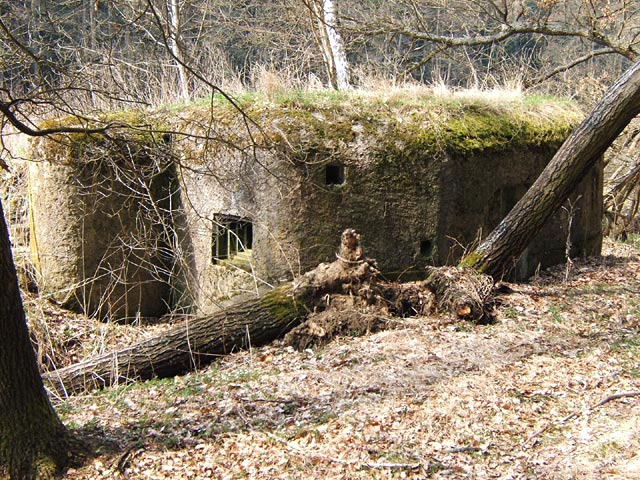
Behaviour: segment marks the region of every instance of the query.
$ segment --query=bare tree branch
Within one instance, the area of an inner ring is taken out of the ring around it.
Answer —
[[[614,53],[618,53],[614,49],[608,48],[604,48],[586,54],[577,58],[566,64],[558,66],[555,68],[525,83],[525,87],[530,87],[534,85],[539,84],[549,79],[558,74],[565,72],[578,65],[601,55],[605,55]]]
[[[12,102],[8,103],[0,102],[0,113],[2,113],[12,126],[22,133],[34,137],[38,137],[63,133],[85,133],[89,134],[100,133],[104,133],[115,125],[110,124],[100,127],[72,127],[66,126],[52,127],[40,129],[36,129],[32,128],[23,121],[17,118],[15,112],[11,107],[15,104]]]

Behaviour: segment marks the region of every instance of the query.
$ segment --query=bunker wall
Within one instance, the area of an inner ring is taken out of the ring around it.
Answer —
[[[125,144],[108,144],[101,140],[75,138],[40,140],[34,146],[33,161],[30,165],[31,237],[32,257],[41,278],[41,288],[67,307],[106,318],[115,319],[162,316],[170,306],[173,259],[170,245],[172,230],[169,208],[173,181],[172,166],[163,159],[146,155],[145,149],[132,140]]]
[[[231,120],[231,113],[195,110],[173,116],[169,128],[180,133],[162,141],[123,134],[113,144],[93,138],[41,139],[34,144],[31,174],[33,256],[45,289],[65,304],[108,318],[159,316],[176,307],[203,313],[217,309],[239,295],[250,295],[321,263],[334,260],[339,234],[347,227],[361,232],[367,255],[377,259],[385,278],[406,280],[423,275],[425,265],[452,264],[498,223],[535,180],[568,133],[571,124],[533,123],[472,109],[467,118],[463,112],[436,125],[426,110],[394,112],[385,106],[377,117],[358,111],[358,106],[320,111],[268,106],[252,116],[262,129],[250,135],[243,118]],[[601,244],[602,170],[600,165],[589,174],[572,197],[573,208],[559,211],[515,264],[518,278],[526,278],[538,268],[565,261],[570,216],[572,254],[599,254]]]

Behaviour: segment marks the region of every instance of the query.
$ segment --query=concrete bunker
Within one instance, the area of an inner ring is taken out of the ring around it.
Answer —
[[[97,149],[108,159],[107,148],[94,138],[39,139],[34,144],[31,170],[34,256],[45,288],[62,301],[103,317],[122,318],[159,315],[177,308],[206,313],[239,295],[250,295],[335,257],[336,240],[346,227],[360,231],[369,256],[376,258],[385,277],[407,279],[421,276],[425,265],[451,264],[499,222],[537,177],[581,116],[569,104],[548,102],[537,108],[521,101],[506,108],[456,102],[373,101],[363,96],[340,103],[272,103],[253,100],[242,107],[261,129],[251,132],[237,111],[223,103],[152,115],[153,121],[174,133],[169,144],[162,135],[118,134],[117,144],[128,152],[120,161],[103,161],[99,168],[89,167]],[[514,259],[514,274],[521,279],[529,276],[538,268],[565,261],[567,235],[571,234],[572,256],[599,254],[601,245],[602,167],[593,169],[569,200],[573,208],[559,211],[519,259]],[[140,246],[136,255],[110,255],[114,247]],[[115,283],[110,271],[121,272]]]
[[[57,137],[35,140],[32,153],[34,158],[47,160],[30,163],[29,182],[31,225],[30,237],[32,260],[39,274],[41,288],[67,307],[103,317],[117,318],[154,317],[166,313],[169,306],[173,263],[171,231],[173,220],[170,207],[177,199],[172,196],[172,183],[175,179],[174,168],[164,144],[156,144],[153,149],[149,139],[128,135],[115,139],[95,138],[85,135],[74,135],[67,138]]]

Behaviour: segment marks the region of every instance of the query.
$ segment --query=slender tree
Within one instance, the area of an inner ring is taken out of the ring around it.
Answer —
[[[190,97],[189,81],[183,52],[181,44],[181,9],[179,0],[168,0],[167,5],[167,21],[166,21],[168,33],[166,37],[167,48],[175,60],[178,73],[179,87],[180,93],[183,100],[187,101]]]
[[[316,26],[317,43],[319,44],[321,50],[331,87],[337,90],[344,90],[350,88],[349,73],[349,64],[345,53],[344,44],[341,36],[337,29],[337,6],[333,0],[304,0],[312,15],[312,20]]]

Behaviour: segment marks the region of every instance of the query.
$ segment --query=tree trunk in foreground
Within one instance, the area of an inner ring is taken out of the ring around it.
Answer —
[[[53,478],[56,472],[65,465],[68,459],[68,437],[65,429],[51,405],[38,370],[36,358],[31,346],[14,263],[12,258],[8,231],[0,201],[0,332],[0,418],[0,477],[20,480],[42,478]]]
[[[88,390],[157,377],[169,377],[201,367],[221,356],[250,346],[260,346],[278,337],[289,329],[297,325],[305,315],[304,305],[295,298],[290,287],[286,286],[271,291],[264,295],[212,315],[185,322],[158,336],[121,350],[96,357],[44,375],[44,381],[62,397]]]
[[[329,264],[323,264],[292,282],[258,297],[209,316],[186,322],[158,336],[116,352],[104,355],[46,374],[43,379],[60,395],[64,396],[96,388],[137,380],[172,376],[184,373],[211,362],[221,356],[251,346],[260,346],[279,338],[301,322],[311,310],[323,302],[326,294],[334,292],[351,292],[375,276],[376,270],[369,260],[363,258],[358,236],[354,230],[346,230],[342,236],[342,243],[337,260]]]
[[[508,272],[539,230],[562,204],[630,121],[640,112],[640,61],[638,61],[610,87],[599,104],[595,107],[564,143],[536,181],[509,213],[479,246],[460,262],[460,266],[471,267],[496,279]]]

